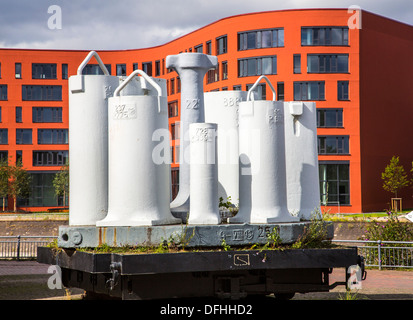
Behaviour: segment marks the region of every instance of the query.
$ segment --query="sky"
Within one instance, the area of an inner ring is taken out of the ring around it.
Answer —
[[[363,9],[413,26],[413,0],[407,0],[297,0],[150,0],[0,0],[1,7],[0,14],[0,48],[62,49],[101,50],[115,50],[144,48],[163,44],[220,19],[230,16],[245,13],[273,10],[308,8],[348,8],[353,5],[358,6]]]

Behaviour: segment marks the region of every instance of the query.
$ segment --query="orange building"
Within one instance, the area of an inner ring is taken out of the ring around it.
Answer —
[[[167,79],[170,127],[172,135],[171,145],[173,152],[172,176],[174,194],[178,188],[179,146],[178,124],[180,111],[180,82],[176,72],[165,68],[165,56],[185,52],[200,52],[218,56],[219,67],[205,76],[204,91],[229,90],[247,90],[261,74],[267,75],[277,91],[277,99],[286,101],[299,100],[316,101],[317,111],[321,203],[332,212],[363,212],[388,209],[391,195],[382,189],[381,173],[393,155],[399,155],[406,169],[410,171],[413,153],[410,143],[413,137],[413,91],[411,87],[413,71],[413,27],[364,11],[360,13],[343,9],[305,9],[262,12],[224,18],[170,42],[156,47],[131,50],[99,51],[100,56],[112,75],[128,75],[137,67],[152,76]],[[77,50],[46,50],[0,49],[0,157],[7,157],[13,163],[22,158],[24,167],[33,174],[33,191],[29,199],[19,200],[20,209],[41,210],[62,205],[62,199],[56,199],[52,185],[53,177],[68,157],[68,77],[74,74],[88,52]],[[413,208],[412,190],[404,190],[402,207]],[[257,90],[263,99],[270,99],[269,88],[263,83]],[[92,60],[84,72],[91,73],[97,72],[96,62]]]

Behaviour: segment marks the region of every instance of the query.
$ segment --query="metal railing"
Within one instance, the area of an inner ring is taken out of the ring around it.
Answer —
[[[353,244],[352,243],[363,245],[357,245],[359,255],[363,256],[365,260],[364,259],[365,266],[378,267],[380,271],[383,268],[413,268],[413,242],[399,241],[385,241],[377,240],[379,241],[359,240],[331,240],[333,242]]]
[[[45,246],[58,237],[54,236],[24,236],[18,235],[16,236],[0,236],[0,259],[31,259],[37,257],[37,247],[41,246]]]

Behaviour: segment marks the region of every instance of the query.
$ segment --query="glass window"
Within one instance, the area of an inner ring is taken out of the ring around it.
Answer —
[[[281,47],[284,46],[284,29],[280,28],[278,29],[266,29],[254,31],[242,32],[238,34],[238,50],[245,50],[261,48]]]
[[[0,144],[8,144],[8,129],[0,129]]]
[[[32,63],[32,78],[35,79],[57,79],[57,64],[48,64]]]
[[[133,63],[133,71],[137,70],[138,68],[138,63]]]
[[[210,55],[212,51],[211,42],[212,41],[207,41],[206,44],[206,54]]]
[[[253,76],[265,74],[277,74],[277,56],[269,56],[267,57],[262,57],[242,59],[238,60],[238,77]]]
[[[307,73],[348,73],[348,54],[335,55],[313,54],[307,54]]]
[[[61,166],[67,163],[68,163],[68,151],[66,150],[60,150],[58,151],[55,150],[51,151],[33,151],[33,166]]]
[[[174,117],[178,116],[178,101],[173,101],[168,103],[168,116],[170,117]]]
[[[255,88],[256,96],[257,100],[266,100],[266,85],[267,84],[264,83],[260,84]],[[254,84],[247,84],[246,88],[248,92],[253,85]]]
[[[228,79],[228,65],[227,61],[225,61],[221,63],[222,80],[224,80]]]
[[[156,60],[158,61],[155,61],[155,76],[160,76],[161,70],[160,60]]]
[[[8,92],[7,88],[8,89],[7,85],[0,85],[0,100],[8,100]]]
[[[222,36],[216,39],[216,54],[218,55],[222,54],[227,53],[227,36]]]
[[[349,154],[349,136],[318,136],[318,154]]]
[[[68,144],[68,130],[66,129],[38,129],[38,144]]]
[[[348,46],[348,27],[301,27],[301,44],[304,46],[326,45],[341,46]]]
[[[101,68],[98,64],[87,64],[84,68],[82,72],[83,75],[102,75],[104,74]],[[105,64],[105,65],[110,75],[111,73],[111,65],[109,64]]]
[[[201,44],[197,46],[195,46],[195,52],[202,53],[203,53],[203,45]]]
[[[319,171],[320,191],[321,203],[324,205],[346,205],[350,204],[350,197],[349,164],[346,162],[331,163],[327,162],[319,162]]]
[[[22,77],[21,71],[22,73],[21,63],[15,63],[15,78],[17,79],[21,79]]]
[[[116,67],[116,75],[119,76],[126,76],[126,64],[117,64]]]
[[[32,110],[32,122],[35,123],[61,123],[62,121],[62,107],[33,107]]]
[[[310,81],[308,82],[294,82],[294,99],[295,101],[318,100],[324,100],[325,98],[325,90],[324,92],[325,82],[323,81]]]
[[[68,64],[62,64],[62,79],[68,79]]]
[[[32,129],[16,129],[16,144],[32,144]]]
[[[277,100],[279,101],[283,101],[284,99],[284,82],[278,82],[277,85]]]
[[[18,123],[22,123],[22,107],[16,107],[15,110],[15,122]]]
[[[293,59],[293,72],[297,74],[297,73],[301,73],[301,55],[299,54],[294,54]]]
[[[338,81],[338,100],[349,100],[349,81]]]
[[[146,63],[142,63],[142,71],[144,71],[148,76],[152,76],[152,62],[144,62]]]
[[[22,85],[22,100],[25,101],[62,101],[62,86],[54,86],[34,85]]]
[[[343,109],[317,109],[317,127],[343,127]]]

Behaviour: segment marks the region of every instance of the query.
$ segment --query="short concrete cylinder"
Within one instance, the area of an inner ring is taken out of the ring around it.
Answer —
[[[119,84],[119,77],[107,75],[79,75],[69,77],[69,163],[70,190],[69,205],[69,225],[95,225],[96,221],[102,219],[107,215],[108,206],[108,99]]]
[[[304,220],[310,220],[320,207],[319,177],[317,143],[316,103],[312,102],[305,102],[296,101],[292,102],[284,102],[285,139],[286,159],[287,193],[287,203],[289,212],[298,216]]]
[[[219,224],[220,220],[218,196],[218,175],[217,152],[216,134],[217,128],[217,124],[213,123],[194,123],[189,125],[190,135],[190,198],[191,196],[188,224]]]
[[[238,119],[239,107],[239,103],[246,100],[247,95],[247,91],[222,91],[218,92],[208,92],[204,94],[205,122],[213,123],[217,123],[218,127],[217,140],[218,164],[218,198],[222,197],[225,202],[228,198],[236,206],[239,202],[239,162],[238,158],[239,154]]]

